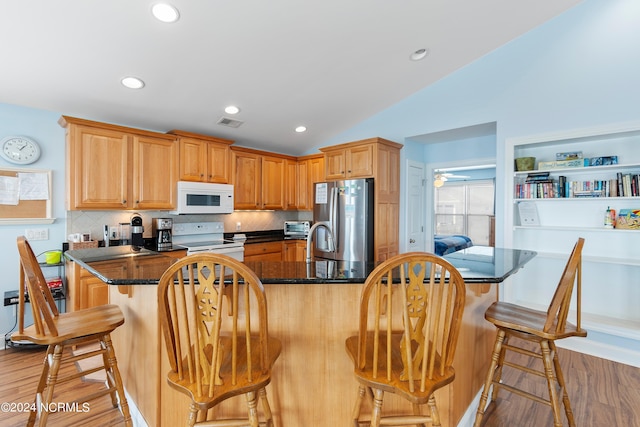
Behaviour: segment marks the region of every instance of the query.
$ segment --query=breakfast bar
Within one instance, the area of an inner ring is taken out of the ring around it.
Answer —
[[[276,425],[284,427],[346,425],[350,419],[358,388],[352,373],[353,367],[344,349],[344,340],[357,331],[359,298],[362,284],[377,264],[320,261],[305,262],[247,262],[264,284],[269,310],[269,333],[282,341],[283,350],[275,365],[271,384],[267,387]],[[156,285],[164,270],[177,259],[149,250],[125,246],[121,247],[72,250],[64,253],[68,262],[75,263],[109,285],[109,303],[120,305],[125,317],[125,324],[112,334],[124,385],[131,399],[149,426],[173,426],[183,424],[186,417],[186,397],[170,388],[166,381],[168,362],[158,323]],[[535,252],[485,247],[473,247],[444,256],[461,271],[467,285],[466,304],[455,361],[456,377],[454,382],[437,393],[443,426],[456,426],[480,388],[486,371],[494,335],[493,327],[483,319],[485,309],[497,298],[497,285],[516,272],[535,256]],[[389,394],[385,401],[385,411],[402,411],[408,409],[406,403]],[[222,405],[221,415],[228,415],[245,404],[241,396]]]

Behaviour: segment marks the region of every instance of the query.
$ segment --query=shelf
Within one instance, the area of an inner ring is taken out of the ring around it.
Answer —
[[[640,266],[640,259],[623,258],[619,258],[598,256],[594,256],[582,255],[583,262],[597,263],[618,265],[629,266]],[[567,253],[562,253],[544,252],[536,251],[537,255],[536,256],[540,258],[554,259],[567,260]]]
[[[559,197],[537,198],[517,198],[513,199],[514,203],[535,201],[536,202],[546,202],[550,201],[555,202],[583,201],[632,201],[636,200],[640,202],[640,196],[628,197],[567,197],[563,198]]]
[[[640,168],[640,164],[633,163],[635,164],[621,164],[598,166],[577,167],[571,168],[545,169],[539,169],[527,171],[514,171],[514,177],[525,177],[531,173],[548,172],[551,174],[558,174],[562,173],[569,174],[586,174],[594,172],[596,173],[600,172],[628,170],[633,169]]]
[[[517,225],[512,227],[514,230],[519,229],[543,230],[560,231],[582,231],[595,232],[618,233],[638,233],[640,236],[640,230],[626,229],[610,229],[602,227],[590,227],[568,226],[527,226]]]

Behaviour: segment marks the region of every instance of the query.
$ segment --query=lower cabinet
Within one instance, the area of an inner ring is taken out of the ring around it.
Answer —
[[[252,243],[245,243],[244,248],[245,249],[244,256],[244,262],[263,261],[283,261],[283,241],[272,241],[274,242]]]
[[[68,292],[67,301],[67,311],[75,311],[109,303],[109,285],[104,282],[85,269],[81,268],[77,263],[72,262],[68,262],[66,268]],[[109,277],[124,277],[124,271],[129,267],[120,260],[118,261],[106,261],[93,263],[102,265],[101,270],[110,271],[114,272]]]
[[[306,240],[285,240],[284,243],[284,261],[291,262],[302,262],[306,260]]]

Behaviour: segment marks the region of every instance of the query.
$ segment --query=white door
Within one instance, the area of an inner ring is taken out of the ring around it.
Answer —
[[[408,161],[407,194],[407,252],[414,251],[426,251],[425,240],[425,222],[426,218],[425,203],[426,198],[425,177],[424,164],[415,162]]]

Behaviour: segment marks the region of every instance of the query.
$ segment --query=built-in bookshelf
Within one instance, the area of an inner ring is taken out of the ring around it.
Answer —
[[[640,221],[637,228],[614,228],[605,218],[611,211],[627,213],[640,211],[640,190],[638,180],[640,173],[640,122],[506,139],[507,183],[507,201],[504,230],[505,246],[536,251],[539,255],[502,287],[501,297],[508,301],[533,307],[544,307],[549,303],[572,247],[580,236],[586,239],[583,251],[582,298],[582,313],[586,327],[594,330],[593,337],[605,331],[610,342],[625,341],[621,346],[630,347],[640,356],[640,287],[637,279],[640,275]],[[535,170],[515,171],[515,158],[535,157]],[[582,157],[567,167],[556,161],[559,153],[581,153]]]

